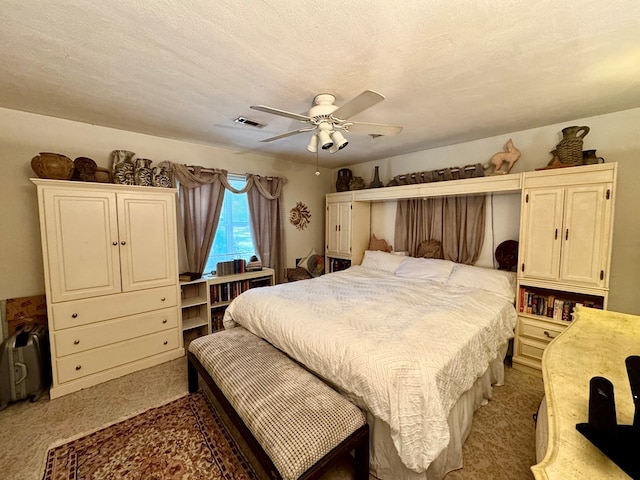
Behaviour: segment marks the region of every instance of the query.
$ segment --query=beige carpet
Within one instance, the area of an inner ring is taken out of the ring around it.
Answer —
[[[165,404],[186,394],[186,360],[182,358],[50,401],[44,398],[33,404],[25,401],[13,404],[0,413],[0,471],[2,480],[41,480],[45,469],[45,458],[49,447],[61,444],[155,407]],[[543,395],[542,379],[508,368],[506,372],[506,385],[494,388],[494,396],[487,406],[481,408],[476,412],[472,432],[464,447],[464,468],[450,473],[445,479],[501,480],[532,479],[529,467],[535,462],[534,425],[532,418]]]

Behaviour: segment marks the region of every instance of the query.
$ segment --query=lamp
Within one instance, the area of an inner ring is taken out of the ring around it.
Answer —
[[[312,153],[316,153],[317,151],[318,141],[318,137],[315,133],[310,139],[309,143],[307,146],[307,150]]]
[[[334,145],[329,134],[327,130],[323,129],[322,129],[318,132],[317,136],[318,138],[318,142],[322,149],[326,149],[325,150],[330,148]]]
[[[338,131],[334,131],[330,134],[333,141],[333,146],[329,149],[330,153],[334,153],[342,149],[348,145],[348,140]]]

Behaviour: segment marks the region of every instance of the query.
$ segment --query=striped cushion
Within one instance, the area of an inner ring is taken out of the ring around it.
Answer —
[[[359,409],[338,393],[267,342],[254,335],[241,326],[195,339],[190,344],[189,349],[206,369],[270,458],[285,480],[296,479],[361,426],[365,424],[365,417]]]

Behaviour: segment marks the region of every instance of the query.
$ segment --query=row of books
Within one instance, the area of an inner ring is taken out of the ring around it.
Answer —
[[[218,276],[229,275],[233,274],[244,273],[246,269],[246,261],[243,259],[235,259],[230,261],[218,262],[216,266],[216,275]]]
[[[548,317],[558,321],[562,321],[571,322],[574,308],[578,305],[594,308],[603,308],[594,301],[589,299],[582,299],[578,301],[560,298],[552,294],[543,294],[520,287],[520,293],[519,309],[520,313],[524,313]]]
[[[329,258],[329,272],[335,272],[339,271],[344,270],[351,267],[351,260],[335,258]]]
[[[242,281],[237,281],[211,285],[210,288],[210,300],[212,305],[217,303],[230,301],[251,287],[250,280],[246,280]]]

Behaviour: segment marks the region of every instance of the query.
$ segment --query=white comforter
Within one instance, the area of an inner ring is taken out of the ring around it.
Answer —
[[[348,394],[358,403],[390,426],[393,441],[401,459],[408,468],[418,472],[423,472],[449,443],[448,413],[457,400],[487,368],[507,339],[513,336],[516,314],[513,305],[505,299],[482,290],[463,289],[432,281],[400,278],[388,273],[362,267],[353,267],[347,270],[308,280],[248,290],[233,301],[225,313],[224,324],[228,329],[237,323],[276,346]]]

